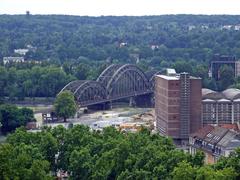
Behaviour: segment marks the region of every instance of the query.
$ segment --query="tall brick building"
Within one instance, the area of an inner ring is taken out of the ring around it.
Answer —
[[[155,78],[155,100],[156,122],[157,130],[164,135],[171,136],[175,140],[188,140],[189,134],[194,132],[202,127],[201,116],[201,111],[202,95],[201,88],[202,90],[201,78],[192,77],[187,73],[179,73],[181,74],[172,73],[173,71],[171,69],[171,73],[167,73],[167,75],[157,75]]]

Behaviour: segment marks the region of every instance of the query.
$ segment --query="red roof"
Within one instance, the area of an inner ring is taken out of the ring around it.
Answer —
[[[207,125],[205,126],[197,131],[197,132],[191,134],[190,136],[195,138],[196,137],[203,139],[204,137],[214,129],[214,126],[210,125]]]
[[[219,124],[219,126],[227,129],[237,131],[235,132],[240,132],[239,126],[235,123],[236,124]]]

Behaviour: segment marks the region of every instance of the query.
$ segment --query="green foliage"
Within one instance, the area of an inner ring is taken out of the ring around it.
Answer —
[[[213,168],[206,166],[205,167],[201,167],[201,168],[197,170],[196,175],[196,180],[203,180],[201,179],[210,180],[217,180],[221,179],[226,180],[234,180],[236,179],[236,175],[237,175],[236,171],[233,170],[235,169],[229,168],[225,168],[222,170],[214,170]]]
[[[76,77],[80,80],[85,80],[87,78],[87,74],[88,70],[89,67],[85,67],[87,66],[83,64],[80,64],[76,67],[75,76]]]
[[[152,134],[146,130],[136,133],[122,133],[111,127],[105,129],[101,132],[97,131],[91,131],[88,127],[81,125],[76,125],[69,129],[65,129],[61,125],[53,129],[47,127],[40,132],[35,133],[27,132],[22,128],[17,129],[15,133],[9,135],[6,144],[0,145],[0,179],[14,178],[25,179],[48,179],[50,171],[55,172],[60,169],[69,173],[71,179],[130,179],[128,180],[143,179],[196,179],[200,180],[204,179],[208,180],[213,179],[233,180],[240,176],[239,169],[239,150],[229,156],[231,157],[221,159],[216,165],[210,166],[203,165],[203,154],[199,151],[194,157],[188,154],[175,148],[172,142],[169,138],[163,137],[157,134]]]
[[[215,166],[216,169],[223,169],[225,167],[232,168],[236,171],[234,172],[238,172],[237,177],[240,178],[240,172],[239,174],[240,170],[240,148],[238,148],[235,152],[231,153],[229,157],[228,158],[224,157],[223,156]]]
[[[10,144],[1,144],[0,147],[0,158],[1,162],[0,169],[0,179],[24,179],[29,180],[34,179],[39,180],[48,179],[52,179],[49,174],[49,162],[43,159],[43,158],[39,149],[31,145],[21,144],[18,146],[14,146]]]
[[[70,161],[69,170],[74,173],[72,175],[73,179],[86,179],[90,176],[92,167],[91,159],[92,157],[90,155],[89,149],[83,148],[85,149],[78,150],[80,151],[75,150],[71,153],[70,157]]]
[[[1,87],[0,94],[0,98],[7,96],[13,101],[16,97],[19,99],[24,99],[24,97],[53,97],[69,82],[75,79],[72,75],[67,75],[60,67],[50,66],[45,66],[47,67],[41,66],[36,65],[31,67],[19,67],[15,68],[14,66],[9,68],[5,67],[0,67],[0,83]]]
[[[177,73],[187,72],[191,74],[192,74],[193,70],[193,69],[192,65],[188,62],[184,61],[177,61],[173,64],[175,65],[173,66]]]
[[[28,122],[35,121],[34,117],[33,112],[31,109],[25,108],[18,108],[17,106],[8,104],[2,104],[4,105],[0,105],[0,115],[1,129],[3,133],[5,133],[13,131],[18,127],[23,126],[25,126]]]
[[[12,53],[14,49],[23,48],[30,44],[38,48],[34,51],[30,51],[26,56],[26,59],[42,60],[47,59],[56,60],[59,62],[63,62],[81,57],[84,57],[94,61],[104,60],[109,57],[120,60],[122,62],[129,62],[132,54],[138,54],[140,58],[146,60],[156,56],[166,61],[174,61],[177,59],[184,59],[188,61],[192,59],[199,61],[209,61],[213,53],[228,54],[226,53],[239,55],[239,48],[240,44],[236,40],[239,36],[239,31],[229,30],[230,31],[222,30],[221,26],[228,24],[234,25],[238,24],[239,16],[223,16],[181,15],[150,16],[134,17],[114,17],[110,16],[100,17],[87,17],[44,15],[32,15],[30,19],[23,15],[16,15],[12,16],[0,15],[0,60],[3,56],[7,56]],[[150,45],[158,45],[158,48],[152,50]],[[194,30],[187,30],[192,25],[196,27]],[[126,46],[121,47],[119,43],[127,43]],[[206,26],[209,28],[202,28]]]
[[[232,67],[225,65],[221,67],[219,71],[220,77],[220,81],[218,82],[219,84],[219,90],[223,90],[227,89],[230,85],[234,84],[235,81],[234,76],[234,71]]]
[[[173,173],[172,172],[173,178],[173,180],[182,180],[182,179],[186,180],[190,180],[195,179],[195,170],[189,163],[182,161],[184,162],[179,163],[177,167],[175,167]]]
[[[7,80],[7,72],[5,68],[0,66],[0,88],[1,86],[0,91],[0,97],[1,99],[4,95],[4,87],[6,86],[8,78]]]
[[[55,112],[56,110],[57,115],[64,118],[64,121],[66,121],[66,119],[74,115],[76,115],[75,114],[77,110],[77,105],[75,101],[74,96],[70,91],[63,91],[65,92],[61,92],[57,97],[54,104]]]
[[[25,57],[26,60],[40,60],[41,64],[28,63],[10,64],[0,68],[0,87],[5,87],[0,89],[0,98],[6,96],[13,100],[17,97],[19,99],[24,99],[24,97],[53,97],[70,81],[75,79],[86,80],[84,79],[95,80],[101,72],[107,63],[135,63],[144,70],[156,69],[160,70],[167,67],[175,67],[178,72],[188,72],[203,79],[203,87],[215,90],[221,90],[226,88],[231,85],[239,88],[239,83],[235,85],[231,76],[229,81],[223,80],[217,83],[207,78],[209,62],[215,53],[219,54],[234,55],[238,58],[240,57],[240,46],[239,39],[240,31],[220,29],[226,24],[235,25],[239,24],[239,16],[222,16],[182,15],[150,16],[134,17],[85,17],[46,15],[32,15],[30,19],[24,15],[0,15],[0,60],[4,57],[13,55],[14,49],[25,48],[29,45],[37,48],[28,52]],[[195,26],[195,29],[189,30],[189,26]],[[120,43],[126,43],[123,47]]]
[[[204,159],[205,157],[203,152],[201,151],[197,151],[196,153],[192,158],[192,164],[196,166],[199,166],[200,167],[204,165]]]

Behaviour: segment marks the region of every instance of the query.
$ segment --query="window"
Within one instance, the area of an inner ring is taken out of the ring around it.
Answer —
[[[209,138],[211,138],[213,135],[210,133],[208,133],[207,136]]]

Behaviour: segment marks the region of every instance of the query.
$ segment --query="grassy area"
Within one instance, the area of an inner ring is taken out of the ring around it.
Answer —
[[[52,109],[52,106],[48,105],[49,106],[39,106],[25,105],[16,105],[20,108],[24,107],[32,109],[34,113],[38,113],[47,111]]]

